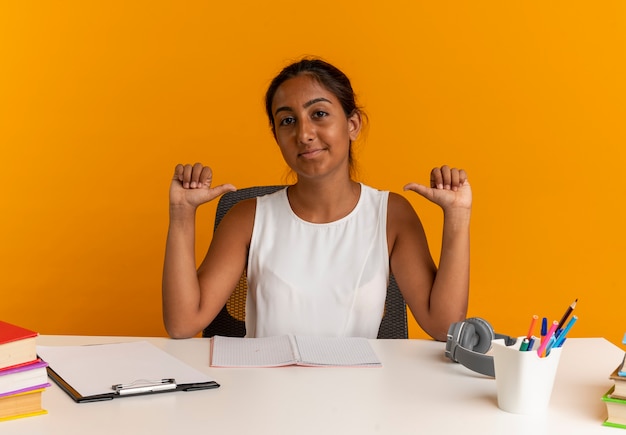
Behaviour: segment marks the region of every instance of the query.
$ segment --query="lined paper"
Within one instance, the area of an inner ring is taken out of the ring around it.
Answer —
[[[295,361],[295,356],[291,345],[289,336],[283,336],[256,338],[246,338],[214,336],[212,342],[211,365],[217,367],[273,367],[285,365],[292,365]]]
[[[382,365],[367,339],[359,337],[314,337],[285,335],[284,336],[253,338],[242,338],[215,336],[212,340],[211,366],[218,367],[274,367],[290,365],[315,366],[323,366],[378,367]]]
[[[322,337],[296,336],[295,338],[300,354],[300,365],[307,365],[334,366],[380,366],[381,364],[377,356],[369,343],[368,339],[360,337]]]

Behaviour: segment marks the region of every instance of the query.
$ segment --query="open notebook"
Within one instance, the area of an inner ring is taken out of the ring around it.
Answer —
[[[240,338],[216,336],[212,338],[211,366],[218,367],[274,367],[291,365],[335,367],[339,366],[360,367],[381,367],[382,365],[367,339],[359,337],[319,337],[284,335],[283,336],[252,338]]]

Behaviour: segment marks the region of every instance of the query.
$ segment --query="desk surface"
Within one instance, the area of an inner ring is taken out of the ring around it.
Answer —
[[[209,340],[200,338],[176,340],[162,338],[146,338],[157,346],[215,378],[223,386],[213,390],[169,393],[116,399],[111,401],[77,404],[54,384],[43,393],[43,400],[47,415],[9,421],[0,423],[0,433],[17,435],[58,434],[173,434],[190,433],[237,434],[405,434],[474,433],[483,435],[494,434],[616,433],[617,429],[601,426],[607,412],[600,398],[612,384],[607,377],[623,357],[622,350],[602,338],[569,339],[564,347],[549,410],[543,416],[525,416],[507,413],[497,408],[495,380],[477,374],[444,358],[444,343],[422,340],[372,340],[372,344],[383,364],[383,368],[322,368],[290,367],[257,369],[209,368]],[[145,338],[121,337],[39,336],[39,345],[73,345],[140,340]]]

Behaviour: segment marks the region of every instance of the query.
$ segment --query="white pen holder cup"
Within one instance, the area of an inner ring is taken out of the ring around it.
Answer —
[[[500,340],[493,341],[493,353],[498,407],[505,411],[520,414],[538,414],[546,411],[549,403],[560,358],[562,348],[555,348],[551,350],[548,356],[542,358],[538,356],[536,348],[530,351],[519,351],[523,336],[513,346],[507,346]]]

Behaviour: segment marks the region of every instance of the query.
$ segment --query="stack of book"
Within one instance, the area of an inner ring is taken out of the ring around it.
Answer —
[[[613,385],[602,398],[607,408],[607,419],[602,423],[606,426],[622,428],[626,429],[626,367],[624,366],[626,359],[626,353],[622,361],[610,375],[609,378],[613,381]],[[626,345],[626,334],[622,342]]]
[[[36,342],[37,332],[5,322],[0,321],[0,421],[44,414],[48,412],[42,408],[42,392],[50,385],[47,378],[46,363],[37,357],[36,348]]]

